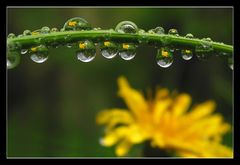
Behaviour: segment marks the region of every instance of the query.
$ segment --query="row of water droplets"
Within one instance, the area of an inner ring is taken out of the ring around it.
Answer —
[[[136,43],[119,43],[108,40],[103,41],[96,44],[90,40],[83,40],[76,43],[69,43],[65,45],[69,48],[76,47],[76,53],[77,59],[83,62],[90,62],[95,58],[96,54],[96,45],[99,45],[100,51],[104,58],[111,59],[118,55],[125,60],[130,60],[134,58],[136,54],[137,47]],[[44,44],[38,45],[29,49],[22,49],[20,53],[23,54],[30,54],[30,59],[37,63],[41,63],[45,62],[48,58],[48,50],[51,46],[57,48],[61,43],[54,42],[47,45],[46,47]],[[146,32],[142,29],[139,29],[136,24],[130,21],[123,21],[116,25],[115,31],[121,33],[126,33],[135,34],[137,33],[160,34],[158,35],[165,34],[165,30],[161,27],[156,27],[155,29],[151,29]],[[173,54],[177,49],[165,46],[158,47],[156,58],[157,64],[164,68],[170,67],[173,62]],[[79,17],[75,17],[68,20],[60,31],[75,31],[88,30],[99,30],[99,28],[92,28],[90,24],[84,19]],[[203,38],[200,46],[198,46],[194,49],[196,56],[200,59],[206,59],[213,50],[211,43],[213,41],[209,38]],[[13,38],[18,37],[35,35],[42,34],[48,34],[53,33],[59,31],[57,28],[42,27],[42,28],[34,31],[26,30],[21,35],[16,36],[12,33],[8,34],[8,38]],[[18,52],[14,51],[15,52],[8,51],[7,66],[8,69],[15,67],[19,62],[20,57]],[[192,59],[193,55],[193,50],[189,49],[181,49],[181,55],[184,60],[188,60]],[[177,29],[169,29],[168,34],[178,37],[179,35]],[[233,70],[233,62],[232,58],[229,58],[229,65]],[[189,38],[194,38],[192,34],[188,34],[184,37]],[[143,40],[139,39],[139,44]]]

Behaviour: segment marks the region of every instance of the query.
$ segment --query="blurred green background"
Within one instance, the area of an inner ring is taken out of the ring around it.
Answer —
[[[147,88],[155,89],[157,85],[181,92],[188,92],[193,98],[193,104],[199,103],[209,99],[215,100],[217,104],[217,112],[222,113],[228,123],[232,123],[233,108],[232,103],[232,71],[227,64],[227,60],[213,57],[206,61],[199,61],[195,56],[189,61],[184,61],[178,56],[174,56],[174,63],[168,68],[161,68],[155,63],[156,48],[144,46],[138,48],[136,57],[130,61],[124,61],[118,56],[113,59],[109,60],[99,55],[90,63],[84,63],[77,60],[74,49],[70,49],[63,47],[50,50],[49,59],[43,64],[34,63],[27,55],[22,55],[20,65],[7,72],[8,82],[7,136],[7,156],[12,157],[31,156],[42,157],[54,156],[91,157],[110,157],[115,156],[113,147],[106,148],[99,145],[99,139],[103,134],[103,128],[96,125],[95,118],[97,113],[106,108],[119,107],[124,108],[125,104],[117,95],[117,89],[116,78],[121,75],[126,76],[133,87],[145,92]],[[127,8],[7,8],[7,21],[8,33],[20,34],[27,29],[32,31],[45,26],[61,28],[68,19],[79,16],[87,20],[94,27],[101,27],[102,29],[115,28],[118,22],[125,20],[133,21],[142,29],[147,30],[161,25],[167,31],[171,28],[176,28],[181,36],[191,32],[197,38],[209,37],[216,41],[232,44],[233,34],[232,8]],[[143,156],[144,144],[135,146],[128,156]],[[224,144],[232,146],[232,132],[224,137]]]

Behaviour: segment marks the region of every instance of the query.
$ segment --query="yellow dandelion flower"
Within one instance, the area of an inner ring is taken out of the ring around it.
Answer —
[[[152,147],[157,147],[163,150],[170,150],[176,152],[176,154],[182,157],[232,157],[233,155],[232,149],[221,144],[222,136],[229,131],[231,126],[223,121],[223,117],[219,114],[213,114],[216,104],[210,100],[194,106],[189,112],[188,110],[191,103],[191,97],[187,94],[170,95],[169,91],[164,88],[157,90],[155,98],[147,101],[140,92],[132,88],[131,88],[125,77],[119,77],[118,81],[119,89],[118,95],[123,98],[129,109],[130,110],[125,109],[115,108],[102,111],[98,114],[96,119],[98,124],[106,124],[105,135],[100,141],[101,145],[108,147],[116,144],[116,148],[115,151],[117,156],[123,156],[128,153],[132,145],[141,143],[147,140],[151,142]]]

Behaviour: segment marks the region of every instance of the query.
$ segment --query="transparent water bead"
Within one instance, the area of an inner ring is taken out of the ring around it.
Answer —
[[[7,37],[8,39],[13,38],[15,38],[17,36],[13,33],[9,33]]]
[[[120,50],[119,49],[119,54],[122,59],[127,60],[132,60],[136,55],[136,47],[138,47],[134,44],[130,43],[123,43]]]
[[[23,35],[27,36],[25,35],[31,35],[31,31],[30,30],[26,30],[23,32]]]
[[[188,34],[187,33],[185,37],[188,38],[194,38],[193,34],[189,33]]]
[[[228,65],[232,71],[234,69],[234,65],[233,58],[231,57],[229,58],[228,59]]]
[[[168,34],[178,36],[179,35],[177,29],[169,29]]]
[[[196,46],[195,50],[196,56],[199,58],[197,59],[203,60],[207,60],[210,56],[213,50],[211,42],[208,42],[204,39],[203,38],[200,44],[201,45]]]
[[[78,30],[76,31],[85,30],[91,30],[92,28],[90,24],[84,19],[80,17],[76,17],[72,18],[67,21],[66,22],[63,27],[63,30],[68,31],[73,31]]]
[[[119,23],[118,23],[115,29],[115,31],[122,33],[137,33],[139,29],[138,28],[136,24],[130,21],[123,21]]]
[[[11,69],[16,67],[19,63],[20,61],[20,54],[19,53],[14,51],[15,52],[8,52],[7,55],[7,62],[6,60],[7,69]]]
[[[101,53],[105,58],[110,59],[114,58],[118,53],[118,45],[116,43],[109,41],[105,41],[105,42],[98,44],[100,45],[100,49]]]
[[[164,28],[162,27],[157,27],[154,29],[150,29],[148,32],[148,33],[153,34],[164,34],[165,32]]]
[[[56,28],[53,28],[49,31],[52,32],[57,32],[60,31]]]
[[[173,61],[173,53],[168,49],[170,48],[160,48],[157,53],[156,58],[157,64],[161,67],[166,68],[172,65]]]
[[[193,52],[192,51],[188,49],[185,49],[181,51],[182,58],[185,60],[189,60],[192,59],[193,55]]]
[[[77,57],[77,59],[83,62],[89,62],[93,60],[95,58],[96,54],[96,48],[93,42],[88,40],[84,41],[80,41],[78,44],[78,50],[76,51]]]
[[[46,34],[50,33],[50,28],[46,26],[45,26],[41,28],[41,32],[42,34]]]
[[[48,48],[44,45],[39,45],[41,46],[33,47],[31,48],[29,54],[30,52],[30,56],[31,60],[37,63],[42,63],[46,61],[47,61],[48,57]]]

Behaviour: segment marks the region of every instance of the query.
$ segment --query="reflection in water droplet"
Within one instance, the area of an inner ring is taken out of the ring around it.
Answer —
[[[68,31],[73,31],[78,30],[76,31],[85,30],[91,30],[92,28],[90,24],[84,19],[80,17],[76,17],[72,18],[67,21],[66,22],[63,27],[63,30]]]
[[[115,43],[110,41],[107,41],[99,43],[100,47],[101,54],[105,57],[105,58],[110,59],[114,58],[118,53],[118,45]]]
[[[115,29],[115,31],[119,32],[120,33],[137,33],[139,29],[138,28],[136,24],[130,21],[123,21],[119,23],[118,23]]]
[[[136,53],[136,45],[131,43],[124,43],[123,42],[122,47],[119,51],[119,54],[122,59],[127,60],[131,60],[135,57]]]
[[[15,67],[19,64],[20,60],[20,56],[19,53],[18,53],[14,51],[15,52],[8,52],[7,55],[7,62],[6,60],[7,69],[11,69]]]
[[[67,48],[72,48],[73,44],[74,43],[68,43],[66,44]]]
[[[77,59],[83,62],[89,62],[93,60],[96,56],[96,49],[95,44],[91,41],[88,40],[84,41],[80,41],[78,44],[78,50],[76,51],[77,57]]]
[[[156,58],[157,64],[161,67],[166,68],[172,65],[173,61],[173,55],[171,51],[170,52],[169,48],[165,48],[167,47],[163,48],[160,48],[157,53]]]
[[[164,34],[165,32],[164,28],[162,27],[157,27],[154,29],[150,29],[148,32],[148,33],[152,34],[156,33],[154,34]]]
[[[193,55],[193,52],[191,50],[185,49],[186,50],[182,50],[181,55],[182,53],[182,57],[184,60],[188,60],[192,59]]]

